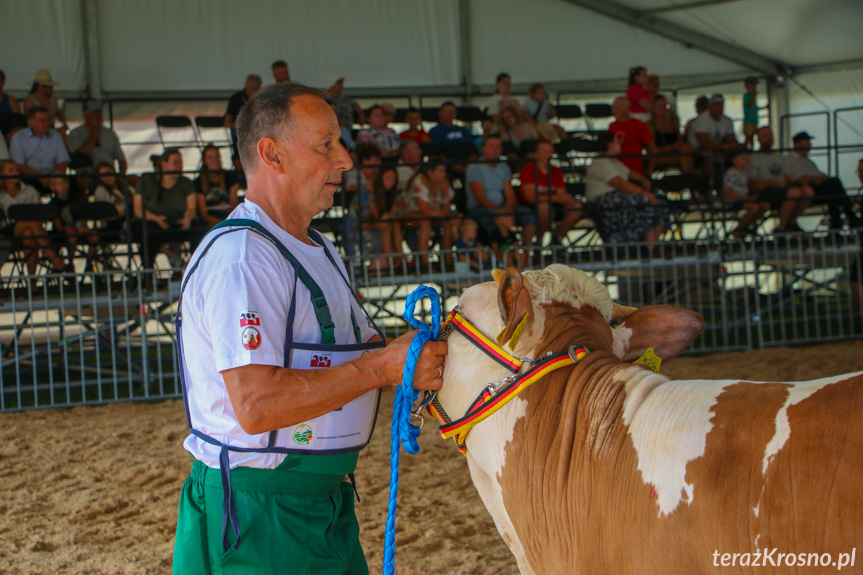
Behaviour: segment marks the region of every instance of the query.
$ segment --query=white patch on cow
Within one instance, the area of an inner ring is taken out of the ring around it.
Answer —
[[[631,328],[621,324],[613,329],[613,353],[619,358],[623,358],[629,350],[629,341],[633,333]]]
[[[758,544],[760,537],[760,532],[756,537],[754,541],[754,547],[755,547],[757,552],[759,552],[761,551],[758,545]]]
[[[829,385],[846,380],[863,372],[857,372],[838,376],[794,384],[789,390],[789,394],[784,405],[778,410],[775,421],[775,434],[766,447],[762,467],[762,474],[766,475],[770,463],[775,456],[784,446],[790,437],[791,431],[787,413],[788,408],[806,399],[819,390]]]
[[[627,397],[624,404],[624,420],[638,456],[638,468],[645,483],[654,486],[660,516],[673,513],[682,500],[691,505],[695,494],[695,485],[685,481],[687,463],[704,455],[707,435],[713,427],[711,410],[725,387],[738,382],[701,380],[685,381],[672,381],[635,366],[620,372],[618,376],[627,380],[625,387]]]
[[[759,513],[760,503],[753,508],[753,512],[755,517],[758,518]]]

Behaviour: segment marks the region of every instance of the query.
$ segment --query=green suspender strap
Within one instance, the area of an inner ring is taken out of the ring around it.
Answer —
[[[227,219],[215,225],[210,229],[235,227],[251,229],[269,239],[286,259],[292,264],[299,278],[309,291],[317,320],[321,329],[322,336],[321,343],[325,345],[335,344],[334,325],[328,304],[321,289],[295,257],[274,235],[258,222],[248,219]],[[357,344],[361,342],[361,332],[353,313],[351,313],[351,321]]]

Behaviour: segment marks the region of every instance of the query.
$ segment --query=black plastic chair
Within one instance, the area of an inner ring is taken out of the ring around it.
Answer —
[[[204,115],[195,117],[195,126],[198,139],[202,145],[211,144],[219,146],[229,146],[231,143],[230,131],[225,125],[223,116]]]
[[[590,131],[596,131],[592,120],[612,118],[612,109],[610,104],[602,103],[589,103],[585,105],[584,112],[584,116],[587,126]]]
[[[462,141],[454,141],[445,143],[442,148],[442,151],[445,157],[449,159],[457,159],[462,160],[478,154],[478,151],[475,145],[472,141],[460,140]]]
[[[197,132],[194,127],[192,122],[189,117],[182,115],[165,115],[156,117],[156,124],[160,142],[165,149],[172,147],[182,148],[183,147],[199,147],[200,143]],[[177,135],[179,139],[165,138],[172,135]],[[184,135],[187,139],[182,139]]]
[[[10,226],[19,221],[33,221],[51,225],[52,229],[54,220],[60,217],[60,212],[56,205],[37,203],[32,204],[17,204],[9,207],[7,214]],[[21,245],[20,239],[11,234],[11,245],[13,269],[21,275],[27,275],[25,263],[31,248]],[[42,237],[52,239],[52,233],[47,229]],[[41,267],[49,268],[40,261]]]
[[[23,128],[27,127],[26,115],[18,113],[8,112],[6,113],[0,113],[0,132],[6,134],[15,128]]]

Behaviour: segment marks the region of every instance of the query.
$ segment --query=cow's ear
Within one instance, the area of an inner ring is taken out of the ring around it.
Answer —
[[[524,278],[516,268],[511,267],[506,270],[505,276],[499,280],[498,303],[504,325],[503,329],[496,338],[499,345],[504,345],[508,343],[511,349],[515,348],[522,333],[533,322],[532,303]]]
[[[701,315],[691,310],[667,305],[655,305],[642,308],[634,312],[613,329],[615,355],[626,361],[632,361],[640,357],[647,348],[653,348],[656,354],[664,361],[674,358],[689,346],[704,330],[705,324]]]

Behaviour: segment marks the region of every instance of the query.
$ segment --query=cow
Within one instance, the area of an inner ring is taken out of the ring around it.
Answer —
[[[567,363],[531,384],[460,437],[473,483],[523,574],[691,575],[705,573],[813,573],[813,564],[863,574],[863,557],[856,559],[856,545],[863,540],[863,372],[799,383],[734,380],[673,380],[633,362],[650,347],[665,361],[678,355],[705,329],[702,317],[691,310],[665,305],[630,308],[614,303],[603,285],[583,272],[557,264],[538,271],[494,270],[495,281],[472,286],[459,297],[460,316],[512,357],[532,359],[518,369],[521,374],[550,355]],[[508,382],[512,372],[463,332],[448,334],[448,356],[435,405],[453,421],[468,411],[487,390]],[[583,350],[579,358],[565,359],[574,347]]]

